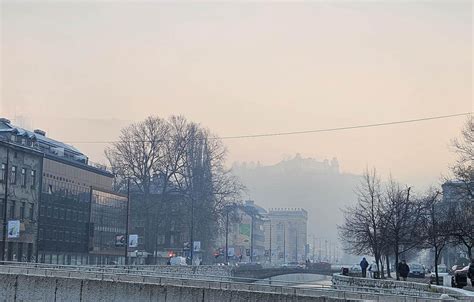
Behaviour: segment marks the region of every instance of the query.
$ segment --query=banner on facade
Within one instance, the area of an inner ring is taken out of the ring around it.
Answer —
[[[239,229],[240,236],[241,235],[250,238],[251,233],[251,229],[250,224],[240,224]]]
[[[7,238],[19,238],[20,236],[20,221],[18,220],[10,220],[9,222],[8,220],[8,224],[7,231],[8,229],[8,234]]]
[[[124,235],[119,234],[115,236],[115,246],[118,247],[124,247],[125,245],[126,240],[125,239],[125,235]]]
[[[194,241],[193,244],[193,251],[196,252],[200,252],[201,248],[201,242],[199,241]]]
[[[133,235],[129,235],[129,244],[128,246],[132,248],[134,248],[138,246],[138,235],[136,234],[131,234]]]

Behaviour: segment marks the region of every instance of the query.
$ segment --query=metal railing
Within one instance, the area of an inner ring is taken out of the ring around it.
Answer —
[[[406,293],[402,290],[365,287],[338,286],[334,288],[330,286],[317,284],[312,288],[297,287],[301,282],[268,280],[268,284],[256,284],[255,281],[264,281],[250,278],[238,278],[227,276],[205,275],[195,275],[173,272],[160,272],[149,270],[126,269],[111,267],[61,265],[13,262],[3,262],[0,266],[0,273],[13,274],[19,274],[37,276],[56,277],[110,281],[138,282],[162,285],[185,286],[219,289],[228,289],[274,293],[282,293],[311,296],[329,296],[346,298],[363,297],[369,296],[383,302],[383,297],[395,296],[404,297],[405,301],[441,301],[440,295],[423,291]],[[468,300],[471,298],[460,295],[456,295],[457,300]]]

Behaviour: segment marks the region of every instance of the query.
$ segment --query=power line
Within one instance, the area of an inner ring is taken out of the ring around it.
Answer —
[[[348,126],[331,128],[323,128],[319,129],[298,131],[286,132],[266,133],[245,135],[229,136],[216,137],[216,139],[228,140],[235,139],[258,138],[265,137],[284,136],[304,134],[324,132],[329,132],[347,130],[366,128],[378,127],[385,126],[402,124],[413,123],[432,120],[444,119],[462,116],[472,115],[473,112],[465,112],[463,113],[459,113],[447,115],[435,116],[413,119],[396,121],[368,124]],[[74,142],[64,142],[70,144],[91,144],[95,143],[99,144],[104,143],[114,143],[119,141],[76,141]],[[136,142],[152,142],[150,141],[137,140]]]

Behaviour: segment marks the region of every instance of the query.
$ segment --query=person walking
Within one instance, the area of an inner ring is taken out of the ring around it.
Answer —
[[[405,260],[402,260],[401,263],[398,264],[398,272],[399,276],[404,280],[402,281],[406,281],[409,273],[410,271],[409,267],[406,263]]]
[[[375,272],[378,271],[377,266],[378,265],[374,262],[372,262],[369,267],[368,269],[369,273],[369,278],[375,278]]]
[[[366,259],[365,256],[360,263],[360,265],[362,273],[362,277],[365,278],[366,278],[367,268],[369,265],[369,264]]]

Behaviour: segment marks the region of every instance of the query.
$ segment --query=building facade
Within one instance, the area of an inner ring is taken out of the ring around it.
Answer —
[[[265,224],[265,249],[267,250],[268,260],[275,263],[304,262],[307,258],[307,222],[308,216],[307,211],[301,208],[270,208],[267,217],[268,219]]]
[[[38,158],[34,164],[26,165],[36,158],[30,153],[25,157],[23,166],[18,166],[18,179],[23,179],[23,173],[30,173],[31,182],[34,174],[36,201],[37,210],[32,212],[35,218],[36,236],[31,240],[37,242],[37,249],[33,248],[33,252],[40,262],[59,264],[75,264],[119,262],[124,262],[125,256],[124,246],[115,246],[115,237],[110,233],[116,233],[123,236],[125,231],[126,206],[124,209],[124,196],[112,192],[113,174],[101,168],[89,164],[87,156],[71,146],[47,137],[45,132],[40,130],[30,131],[14,126],[6,119],[0,119],[0,137],[16,145],[33,150]],[[17,211],[14,205],[9,206],[16,212],[12,217],[17,216],[21,217],[23,202],[20,201],[20,207]],[[20,234],[27,234],[27,224],[21,224]],[[109,212],[113,213],[114,219],[110,217]],[[27,246],[27,255],[31,247]],[[25,206],[29,203],[25,200]]]
[[[0,253],[0,258],[9,261],[19,261],[32,262],[36,261],[38,222],[37,217],[40,195],[40,176],[42,172],[42,161],[43,155],[39,152],[32,148],[34,141],[31,137],[23,136],[17,140],[16,134],[6,134],[1,132],[4,128],[0,121],[0,162],[1,166],[0,175],[0,236],[1,240]]]
[[[450,207],[456,207],[458,213],[464,213],[465,217],[454,217],[454,219],[459,219],[466,223],[465,228],[467,230],[474,230],[474,220],[468,221],[467,217],[472,217],[474,208],[472,205],[473,204],[474,182],[467,182],[455,180],[451,180],[442,184],[443,201],[443,205]],[[469,256],[467,252],[467,247],[463,244],[456,245],[449,245],[444,249],[443,256],[443,263],[447,265],[447,267],[451,267],[461,259],[465,259],[463,262],[467,264]],[[465,239],[472,247],[474,244],[472,237],[469,239],[467,235]]]
[[[230,216],[228,230],[228,250],[230,261],[251,262],[265,262],[265,230],[264,226],[265,220],[266,210],[256,204],[251,200],[247,200],[241,205],[234,208]],[[225,239],[224,237],[221,250],[225,252]]]

